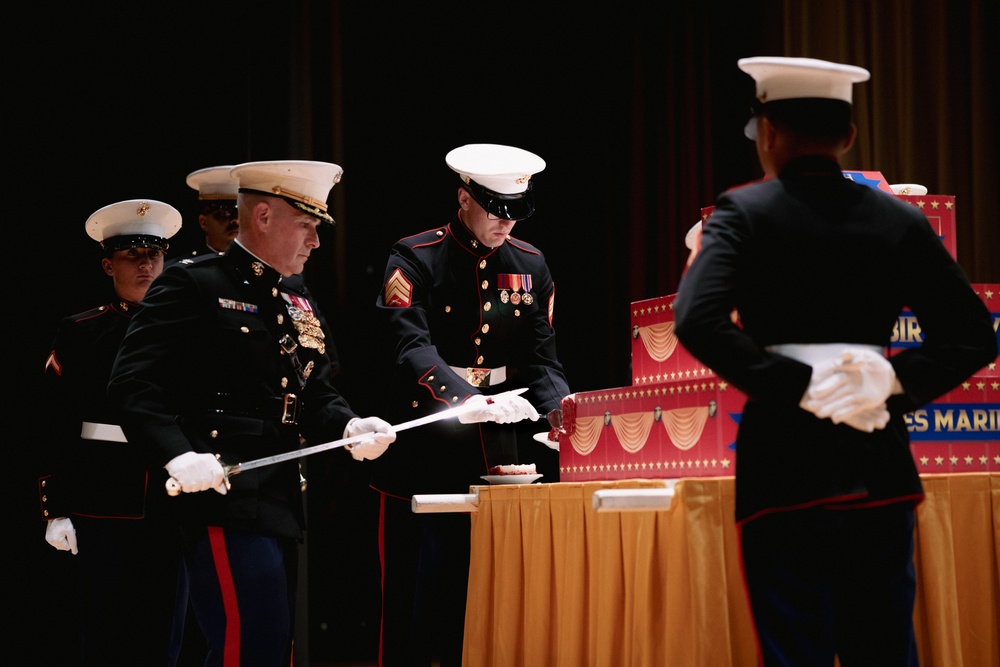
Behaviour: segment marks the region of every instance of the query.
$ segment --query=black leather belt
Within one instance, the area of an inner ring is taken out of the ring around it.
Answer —
[[[212,402],[212,411],[219,413],[253,417],[269,420],[276,419],[286,425],[296,425],[302,410],[302,402],[295,394],[287,393],[280,396],[275,396],[260,398],[249,398],[226,393],[216,393]]]

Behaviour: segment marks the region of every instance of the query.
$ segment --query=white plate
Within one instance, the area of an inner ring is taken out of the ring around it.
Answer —
[[[538,442],[556,451],[560,451],[560,443],[557,441],[552,441],[548,439],[549,432],[542,433],[537,433],[533,435],[533,439]]]
[[[542,474],[513,474],[509,475],[484,475],[480,478],[492,484],[502,485],[519,484],[529,484],[535,482],[543,476]]]

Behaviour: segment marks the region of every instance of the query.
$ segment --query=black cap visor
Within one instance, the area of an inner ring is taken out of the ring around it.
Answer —
[[[165,238],[152,235],[138,234],[130,235],[118,235],[104,240],[101,245],[105,252],[109,255],[119,250],[138,248],[155,248],[161,251],[166,251],[170,245]]]
[[[486,188],[472,179],[462,185],[473,197],[478,204],[489,213],[500,218],[517,221],[530,217],[534,211],[533,196],[531,192],[533,183],[529,181],[525,192],[514,194],[500,194]]]

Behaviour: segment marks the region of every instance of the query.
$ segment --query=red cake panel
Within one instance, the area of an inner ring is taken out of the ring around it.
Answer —
[[[563,482],[639,478],[663,478],[729,476],[734,474],[736,431],[746,396],[707,370],[690,379],[644,386],[622,387],[574,394],[563,400],[563,411],[572,423],[569,434],[560,437],[560,478]]]

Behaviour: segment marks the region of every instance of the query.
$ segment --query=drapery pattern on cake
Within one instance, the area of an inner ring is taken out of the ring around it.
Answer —
[[[702,406],[679,408],[660,412],[660,420],[672,444],[680,450],[687,450],[694,446],[700,438],[709,417],[709,408]],[[621,447],[630,453],[639,452],[647,441],[655,422],[655,414],[649,411],[613,415],[610,420]],[[593,451],[601,435],[601,429],[604,425],[604,417],[600,416],[576,418],[574,432],[569,438],[574,450],[582,455],[586,455]]]
[[[669,321],[646,326],[638,327],[638,335],[644,347],[652,359],[658,362],[662,362],[669,358],[678,344],[678,340],[674,331],[674,321]]]

